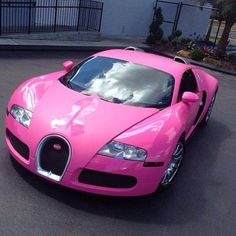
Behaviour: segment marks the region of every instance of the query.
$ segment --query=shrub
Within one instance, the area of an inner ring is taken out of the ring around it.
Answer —
[[[154,44],[155,44],[156,40],[155,36],[152,34],[150,34],[146,39],[146,43],[151,45]]]
[[[191,39],[189,38],[182,38],[181,41],[182,44],[187,44],[191,42]]]
[[[182,34],[182,31],[181,30],[177,30],[171,34],[168,38],[168,39],[172,46],[177,47],[179,43],[179,38]]]
[[[182,35],[182,31],[181,30],[177,30],[171,34],[168,38],[168,39],[170,42],[174,40],[178,40],[178,38]]]
[[[162,38],[161,43],[163,44],[167,44],[168,43],[168,39],[164,38]]]
[[[174,33],[174,35],[178,38],[182,35],[182,31],[180,30],[176,30]]]
[[[204,60],[203,59],[205,56],[205,54],[203,50],[201,49],[195,49],[191,52],[190,57],[191,55],[191,59],[198,61]]]
[[[153,21],[150,25],[149,28],[149,33],[150,33],[148,37],[146,38],[146,42],[149,44],[153,44],[157,41],[161,41],[161,40],[163,36],[163,31],[160,26],[162,25],[163,21],[163,17],[161,8],[160,7],[155,10],[155,12]]]
[[[228,56],[228,61],[232,63],[232,64],[236,64],[236,54],[234,53],[230,54]]]
[[[172,42],[175,38],[174,34],[172,34],[168,36],[169,43],[170,42]]]
[[[171,45],[175,47],[179,46],[178,45],[178,41],[179,40],[175,39],[171,41]]]

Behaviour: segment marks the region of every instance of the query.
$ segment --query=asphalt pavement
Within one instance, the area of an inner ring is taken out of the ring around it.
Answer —
[[[173,186],[165,192],[150,196],[134,198],[118,198],[93,195],[63,188],[47,182],[25,170],[14,161],[10,160],[5,144],[3,122],[6,110],[6,105],[11,94],[20,83],[33,76],[47,73],[61,69],[63,61],[71,59],[76,62],[92,53],[80,52],[68,52],[0,51],[0,189],[0,235],[102,235],[175,235],[187,236],[191,235],[226,236],[236,235],[236,179],[235,175],[236,163],[236,77],[216,72],[209,71],[219,79],[220,87],[211,120],[206,128],[198,130],[188,144],[185,159],[181,170]]]

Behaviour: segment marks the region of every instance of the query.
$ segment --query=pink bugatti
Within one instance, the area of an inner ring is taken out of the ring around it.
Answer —
[[[214,103],[218,86],[217,80],[200,68],[187,64],[180,58],[171,59],[136,50],[120,50],[116,49],[97,53],[84,60],[74,67],[71,61],[64,62],[64,70],[33,78],[23,83],[13,94],[9,102],[5,121],[6,141],[10,154],[23,166],[34,173],[44,178],[60,185],[78,190],[97,194],[123,196],[133,196],[150,194],[158,190],[167,188],[173,181],[178,171],[184,156],[185,144],[198,125],[204,125],[208,122]]]

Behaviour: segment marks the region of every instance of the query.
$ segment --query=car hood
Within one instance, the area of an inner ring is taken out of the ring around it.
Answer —
[[[26,108],[32,110],[33,114],[29,129],[29,133],[34,134],[33,137],[39,140],[48,135],[53,134],[61,135],[67,139],[71,145],[73,154],[76,156],[82,156],[84,159],[84,164],[96,154],[104,145],[117,136],[134,125],[158,112],[160,110],[153,108],[146,108],[117,104],[101,100],[98,96],[88,96],[72,90],[63,85],[59,80],[53,80],[45,84],[42,82],[35,80],[33,88],[31,80],[31,85],[25,84],[20,90],[22,100],[20,103]],[[19,100],[19,92],[17,95]]]

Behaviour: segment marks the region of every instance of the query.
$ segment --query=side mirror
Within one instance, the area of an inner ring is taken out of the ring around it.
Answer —
[[[182,101],[185,103],[194,103],[199,101],[200,99],[198,95],[192,92],[184,92],[182,97]]]
[[[66,72],[70,71],[73,67],[74,65],[72,61],[65,61],[63,64],[64,69]]]

